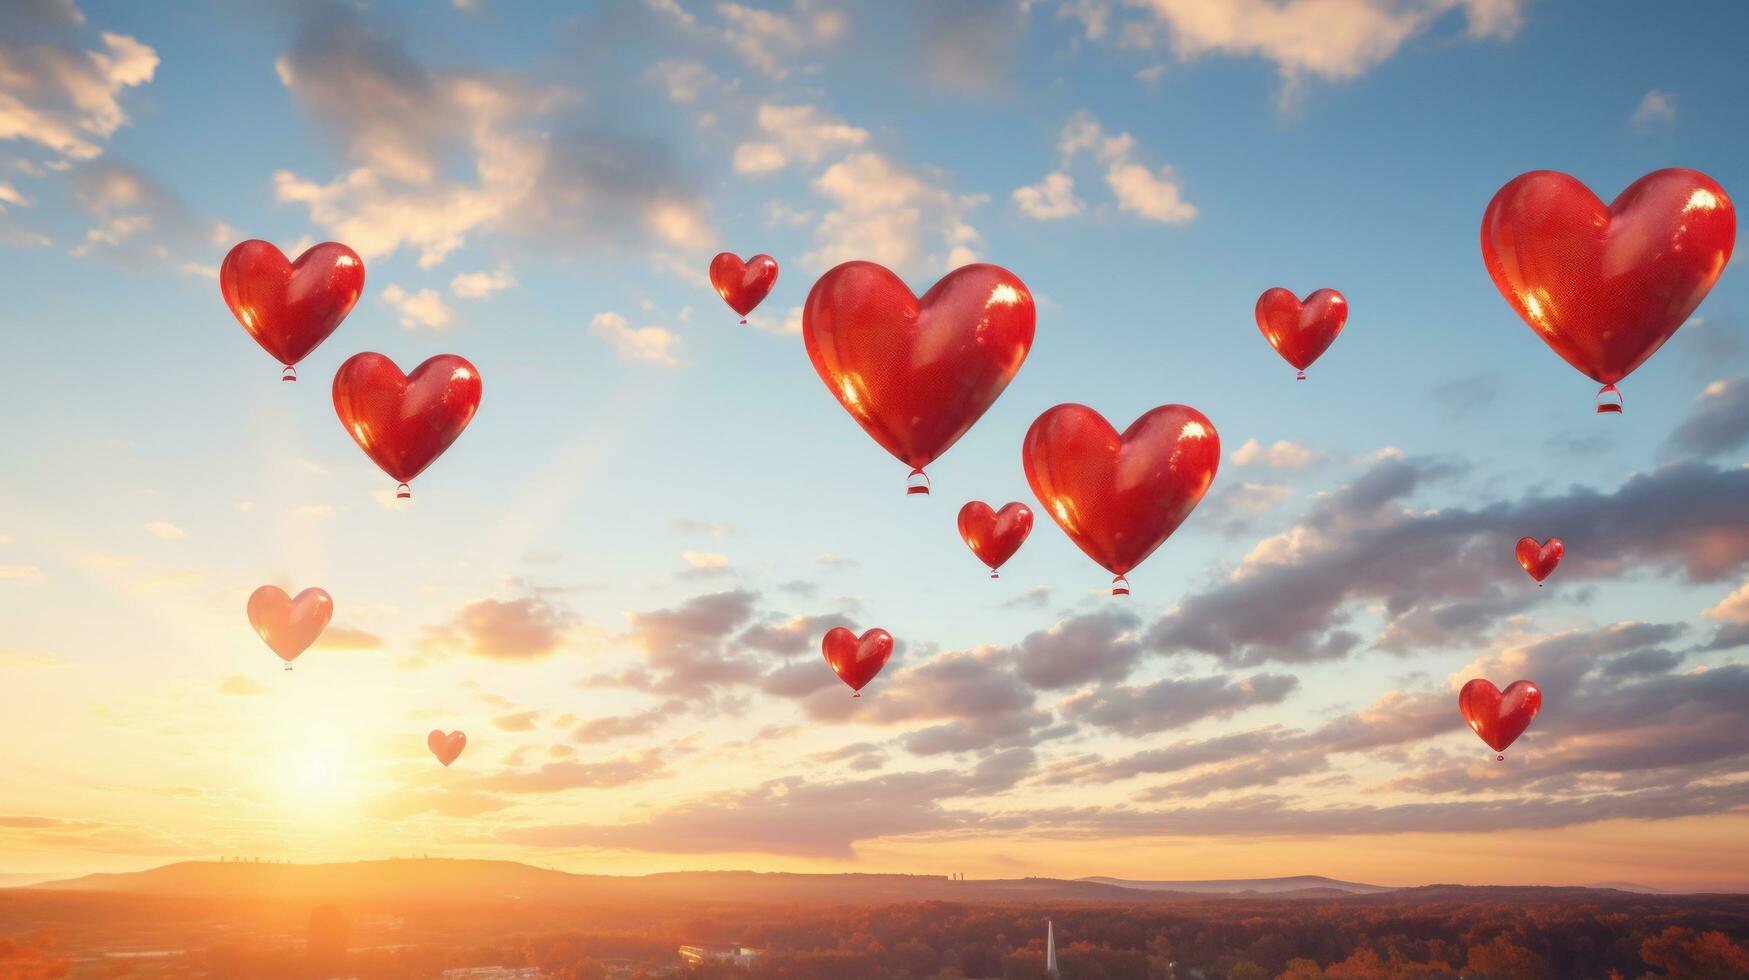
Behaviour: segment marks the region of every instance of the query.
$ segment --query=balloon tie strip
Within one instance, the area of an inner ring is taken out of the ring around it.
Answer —
[[[405,482],[398,484],[396,495],[397,499],[411,499],[410,486]]]
[[[1111,593],[1114,596],[1126,596],[1130,594],[1129,584],[1125,575],[1118,575],[1113,578]]]
[[[293,382],[297,381],[297,374],[294,366],[288,365],[283,369],[281,378],[282,382]]]
[[[1296,380],[1302,381],[1307,380],[1307,376],[1304,370],[1299,370],[1297,374]]]
[[[998,570],[992,569],[989,577],[992,579],[998,579],[999,575]]]
[[[293,670],[293,667],[291,663],[287,662],[282,670],[289,672]]]
[[[860,699],[861,695],[859,691],[853,693],[853,699]]]
[[[749,321],[745,318],[743,318],[739,321],[741,325],[746,325]]]
[[[917,494],[928,495],[930,491],[930,483],[929,479],[920,466],[910,472],[907,479],[907,494]]]
[[[1607,384],[1602,387],[1597,394],[1596,414],[1608,414],[1612,413],[1619,414],[1623,412],[1623,398],[1614,384]],[[1606,395],[1614,395],[1615,401],[1611,402],[1603,400]]]
[[[1504,754],[1497,754],[1496,759],[1497,762],[1504,762]]]

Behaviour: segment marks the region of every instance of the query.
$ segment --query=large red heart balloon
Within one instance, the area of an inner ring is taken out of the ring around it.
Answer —
[[[1486,679],[1477,678],[1468,681],[1460,691],[1459,708],[1465,720],[1481,739],[1498,753],[1503,752],[1524,732],[1540,709],[1542,696],[1536,684],[1527,680],[1516,680],[1502,692]]]
[[[1062,404],[1045,411],[1031,426],[1023,442],[1023,462],[1028,482],[1042,507],[1089,557],[1115,575],[1114,594],[1128,594],[1123,577],[1155,551],[1191,513],[1211,485],[1220,461],[1219,437],[1212,423],[1196,409],[1176,404],[1161,406],[1142,415],[1121,436],[1097,411],[1080,404]]]
[[[881,670],[893,652],[894,640],[888,631],[878,628],[869,629],[859,638],[847,627],[834,627],[825,634],[822,645],[825,660],[840,678],[856,692],[855,697],[860,697],[860,690]]]
[[[289,262],[277,247],[265,241],[248,239],[232,248],[222,263],[219,276],[222,296],[234,315],[261,347],[286,366],[285,380],[296,380],[292,368],[332,333],[352,309],[361,294],[366,276],[361,258],[345,245],[329,241],[309,248],[294,262]]]
[[[1560,538],[1551,538],[1545,543],[1540,543],[1533,537],[1525,536],[1516,543],[1515,554],[1521,568],[1540,584],[1553,572],[1564,555],[1564,544]]]
[[[1607,207],[1580,181],[1556,171],[1535,171],[1519,176],[1501,188],[1488,205],[1481,224],[1481,250],[1490,277],[1511,306],[1558,355],[1609,390],[1659,349],[1702,301],[1729,261],[1734,245],[1735,219],[1732,201],[1714,180],[1695,170],[1672,168],[1649,173],[1629,186]]]
[[[390,358],[370,351],[351,356],[337,371],[333,385],[333,405],[343,425],[369,457],[390,476],[405,485],[447,449],[468,425],[480,404],[482,389],[479,373],[467,359],[448,354],[431,357],[406,376]]]
[[[454,731],[446,734],[440,730],[432,730],[428,735],[427,743],[430,750],[445,767],[450,766],[466,747],[467,737],[462,731]]]
[[[779,270],[777,261],[768,255],[759,254],[744,263],[735,253],[723,252],[714,257],[710,265],[709,274],[712,285],[727,304],[744,318],[768,295],[775,284]]]
[[[874,262],[854,261],[832,268],[814,284],[803,309],[803,334],[809,357],[822,380],[856,421],[886,450],[913,469],[913,477],[955,443],[982,416],[1015,375],[1029,352],[1035,329],[1035,302],[1023,282],[995,264],[970,264],[949,273],[918,299],[896,275]]]
[[[1301,381],[1305,378],[1305,370],[1327,350],[1345,325],[1349,309],[1345,297],[1335,289],[1323,288],[1311,293],[1303,302],[1289,290],[1278,286],[1263,292],[1255,306],[1255,319],[1264,337],[1286,361],[1298,369]]]
[[[286,664],[286,669],[291,670],[291,663],[315,641],[327,626],[332,616],[333,606],[330,595],[321,588],[306,588],[293,598],[277,586],[265,584],[253,592],[247,603],[247,614],[251,625],[262,639]]]
[[[999,578],[997,570],[1014,554],[1029,535],[1033,525],[1033,514],[1029,508],[1018,502],[1010,502],[997,511],[983,501],[970,501],[961,508],[957,520],[959,533],[972,552],[991,569],[991,578]]]

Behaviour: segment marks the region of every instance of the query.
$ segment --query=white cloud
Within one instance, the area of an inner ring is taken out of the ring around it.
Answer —
[[[1409,39],[1427,30],[1446,13],[1460,8],[1466,15],[1469,38],[1511,38],[1522,24],[1521,0],[1223,0],[1132,0],[1148,18],[1124,32],[1124,42],[1136,45],[1167,44],[1183,60],[1210,54],[1262,57],[1274,63],[1285,81],[1284,101],[1291,101],[1302,78],[1355,79],[1394,55]]]
[[[729,567],[729,559],[724,554],[713,552],[688,550],[683,553],[683,558],[694,571],[713,572],[726,571]]]
[[[773,78],[780,79],[788,74],[786,60],[799,55],[811,45],[831,43],[843,35],[848,22],[843,12],[828,10],[817,10],[805,0],[798,0],[791,15],[786,15],[733,3],[719,3],[715,9],[729,25],[722,33],[727,42],[751,65]]]
[[[1292,488],[1284,485],[1248,483],[1242,483],[1238,489],[1227,494],[1227,503],[1236,510],[1250,514],[1260,514],[1274,507],[1293,493]]]
[[[982,195],[958,196],[940,187],[920,173],[908,170],[876,152],[861,152],[833,164],[812,183],[813,191],[832,202],[834,207],[822,217],[817,229],[818,248],[804,256],[804,265],[820,270],[851,259],[867,259],[897,270],[918,270],[928,258],[929,267],[949,269],[975,261],[980,235],[966,220],[967,213],[988,199]],[[937,252],[926,252],[925,239],[932,239]]]
[[[1749,623],[1749,582],[1722,599],[1717,605],[1704,610],[1703,615],[1711,618],[1742,623]]]
[[[675,353],[680,339],[670,331],[658,326],[631,328],[624,317],[614,311],[606,311],[596,315],[590,322],[590,328],[595,334],[611,342],[622,359],[633,361],[639,361],[669,366],[677,365],[679,361]]]
[[[1280,440],[1266,448],[1256,439],[1252,437],[1228,455],[1234,466],[1260,465],[1275,468],[1303,468],[1312,464],[1317,457],[1309,449],[1286,440]]]
[[[1023,215],[1038,220],[1055,220],[1079,214],[1085,205],[1074,195],[1074,179],[1068,174],[1059,171],[1047,174],[1040,183],[1016,189],[1011,196]]]
[[[714,238],[704,202],[686,191],[662,145],[576,124],[566,113],[580,98],[566,89],[536,86],[513,74],[426,69],[391,39],[370,33],[352,13],[338,12],[301,38],[278,63],[280,78],[300,103],[341,136],[360,165],[325,182],[282,170],[273,176],[277,200],[306,206],[313,221],[369,258],[407,247],[417,251],[422,269],[440,264],[475,232],[489,229],[538,239],[621,245],[632,235],[682,247],[703,247]]]
[[[188,257],[194,255],[207,256],[230,242],[233,230],[198,213],[160,182],[135,168],[114,160],[99,160],[74,165],[68,172],[68,183],[76,203],[95,221],[82,242],[70,251],[78,257],[97,257],[129,267],[154,266],[172,268],[195,276],[209,272],[211,267]]]
[[[737,173],[753,175],[771,173],[793,164],[813,164],[836,152],[861,146],[869,140],[868,131],[850,125],[813,105],[787,106],[765,103],[757,109],[756,122],[764,138],[740,144],[735,151],[733,163]]]
[[[686,103],[697,101],[706,90],[720,86],[720,81],[703,63],[693,60],[664,60],[652,65],[644,74],[645,79],[655,81],[662,85],[671,101]]]
[[[1140,164],[1131,162],[1112,164],[1106,178],[1118,201],[1120,209],[1133,213],[1146,220],[1172,224],[1187,224],[1196,217],[1197,209],[1183,200],[1170,167],[1161,167],[1155,172]]]
[[[440,294],[431,289],[422,289],[415,293],[409,293],[397,284],[390,283],[381,291],[380,298],[398,312],[402,326],[409,329],[440,329],[448,325],[452,318],[452,313]]]
[[[162,521],[154,521],[146,524],[145,529],[150,533],[163,540],[178,540],[186,537],[186,532],[177,525]]]
[[[781,320],[756,312],[746,318],[749,325],[762,332],[780,336],[799,336],[802,332],[802,307],[790,307]]]
[[[732,2],[719,2],[713,8],[719,23],[708,25],[675,0],[645,0],[645,6],[668,17],[686,33],[722,43],[757,70],[774,79],[783,79],[791,70],[791,62],[812,46],[829,44],[844,36],[849,20],[842,12],[820,6],[812,0],[794,0],[789,12],[755,8]]]
[[[1120,210],[1150,221],[1171,224],[1187,224],[1197,216],[1197,208],[1185,200],[1171,167],[1150,168],[1139,160],[1138,141],[1129,133],[1108,134],[1093,115],[1082,109],[1069,118],[1060,135],[1058,147],[1063,167],[1047,175],[1039,184],[1023,187],[1013,192],[1015,202],[1025,216],[1041,220],[1059,219],[1081,212],[1083,205],[1073,192],[1073,177],[1066,171],[1079,159],[1086,156],[1105,166],[1105,180]]]
[[[107,32],[101,33],[102,49],[85,51],[55,44],[23,45],[0,39],[0,140],[21,140],[39,145],[65,159],[88,160],[100,156],[102,145],[128,118],[118,99],[124,90],[150,82],[160,62],[155,50],[130,36]]]
[[[1058,19],[1074,19],[1080,21],[1086,38],[1090,40],[1099,40],[1105,37],[1110,29],[1112,17],[1112,6],[1107,0],[1066,0],[1058,6],[1056,15]]]
[[[483,272],[459,274],[452,279],[450,286],[452,293],[460,298],[485,299],[494,293],[516,285],[516,281],[506,269],[493,272]]]
[[[1630,125],[1637,129],[1649,129],[1662,125],[1671,127],[1675,124],[1677,112],[1677,97],[1674,93],[1653,89],[1644,95],[1630,118]]]

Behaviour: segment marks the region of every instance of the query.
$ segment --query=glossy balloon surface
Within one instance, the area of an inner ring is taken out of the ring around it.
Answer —
[[[1115,575],[1125,575],[1153,553],[1184,521],[1211,486],[1221,458],[1218,434],[1210,421],[1195,409],[1177,404],[1158,407],[1141,416],[1120,435],[1097,411],[1074,403],[1047,409],[1031,426],[1022,445],[1026,477],[1042,508],[1088,556]]]
[[[331,335],[351,310],[362,292],[365,276],[362,259],[345,245],[328,241],[309,248],[292,263],[270,242],[249,239],[233,247],[222,263],[219,274],[222,297],[240,323],[264,350],[285,366],[294,366]]]
[[[293,598],[277,586],[265,585],[252,592],[247,604],[247,614],[251,625],[264,642],[283,660],[289,663],[303,653],[324,631],[332,616],[333,606],[330,595],[321,588],[306,588]]]
[[[457,355],[437,355],[420,364],[410,375],[404,375],[394,362],[381,354],[368,352],[355,355],[340,366],[333,383],[333,403],[339,419],[356,442],[375,463],[397,481],[408,482],[425,469],[455,441],[476,413],[482,395],[481,378],[472,364]]]
[[[970,501],[961,508],[957,520],[958,530],[965,543],[978,558],[992,570],[996,570],[1012,557],[1030,534],[1034,520],[1032,510],[1020,502],[1009,502],[998,511],[982,501]]]
[[[1469,680],[1460,691],[1459,700],[1460,711],[1468,724],[1482,740],[1497,752],[1502,752],[1526,730],[1540,709],[1542,701],[1540,689],[1532,681],[1516,680],[1502,692],[1490,681],[1478,678]]]
[[[1339,291],[1327,288],[1316,290],[1303,301],[1286,288],[1276,287],[1263,292],[1255,306],[1255,317],[1259,328],[1267,342],[1290,364],[1302,371],[1309,367],[1329,348],[1345,325],[1348,314],[1347,300]]]
[[[742,316],[746,316],[763,301],[775,284],[779,272],[778,263],[770,255],[760,254],[745,262],[733,253],[723,252],[714,257],[709,267],[709,277],[713,286],[729,307]]]
[[[869,629],[859,637],[846,627],[835,627],[825,634],[822,644],[824,659],[842,680],[855,691],[859,691],[876,676],[891,656],[895,642],[888,631],[878,628]]]
[[[1564,555],[1564,543],[1558,538],[1551,538],[1545,543],[1539,543],[1534,537],[1526,536],[1518,541],[1515,548],[1515,555],[1518,562],[1527,574],[1541,584],[1555,569]]]
[[[430,750],[443,765],[448,767],[457,759],[467,745],[467,736],[462,731],[453,731],[446,734],[440,730],[432,730],[428,735],[427,743]]]
[[[940,456],[975,424],[1014,377],[1030,350],[1035,331],[1035,302],[1024,284],[1007,270],[988,264],[967,265],[949,273],[919,299],[897,276],[877,264],[857,261],[839,265],[818,279],[804,306],[803,333],[810,360],[827,387],[865,431],[898,460],[919,469]]]
[[[1481,228],[1481,247],[1487,270],[1500,292],[1537,335],[1568,363],[1602,385],[1615,384],[1638,367],[1674,334],[1707,294],[1731,257],[1735,233],[1734,207],[1724,190],[1708,176],[1689,169],[1664,169],[1639,178],[1606,207],[1581,181],[1551,170],[1526,173],[1503,186],[1486,208]]]

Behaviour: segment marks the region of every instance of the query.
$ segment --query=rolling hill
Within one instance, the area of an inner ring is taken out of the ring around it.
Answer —
[[[1288,877],[1247,879],[1158,881],[1131,880],[1106,877],[1089,877],[1080,880],[1140,891],[1203,895],[1328,897],[1358,894],[1371,894],[1396,890],[1389,887],[1342,881],[1321,876],[1304,875]]]

